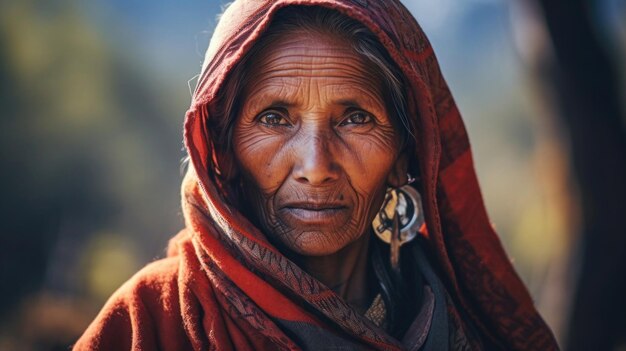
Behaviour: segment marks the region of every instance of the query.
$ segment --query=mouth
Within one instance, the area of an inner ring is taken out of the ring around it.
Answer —
[[[298,209],[310,211],[319,211],[338,210],[343,208],[347,208],[347,206],[343,204],[336,203],[308,202],[300,202],[296,203],[288,203],[281,208],[286,209]]]
[[[300,202],[302,203],[290,203],[282,207],[281,211],[291,219],[304,224],[312,224],[321,225],[333,222],[340,217],[343,217],[348,211],[348,206],[343,204],[333,203]]]

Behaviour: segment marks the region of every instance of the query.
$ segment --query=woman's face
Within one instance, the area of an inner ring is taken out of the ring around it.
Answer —
[[[362,59],[352,51],[349,45],[340,39],[303,32],[290,34],[280,37],[253,59],[251,76],[243,94],[242,107],[233,131],[234,153],[244,180],[246,199],[258,222],[273,242],[302,256],[321,256],[335,253],[369,232],[372,219],[380,206],[388,183],[397,186],[406,171],[399,160],[398,138],[381,97],[381,85],[366,68]]]

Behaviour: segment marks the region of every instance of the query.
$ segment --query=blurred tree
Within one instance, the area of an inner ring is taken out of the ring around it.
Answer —
[[[75,86],[67,80],[78,77],[81,68],[72,63],[89,60],[86,55],[97,56],[100,46],[94,38],[79,38],[90,34],[70,16],[53,20],[42,18],[45,12],[30,1],[18,3],[2,3],[0,34],[0,90],[2,115],[0,133],[2,173],[0,177],[2,225],[1,278],[13,284],[1,284],[0,311],[3,315],[24,294],[38,288],[43,280],[49,253],[54,246],[64,213],[76,213],[77,218],[84,215],[84,222],[101,223],[110,205],[109,199],[90,186],[92,168],[82,148],[77,147],[78,130],[88,131],[81,128],[73,129],[71,119],[81,120],[76,113],[68,113],[80,103],[90,103],[75,94],[89,88]],[[84,50],[74,50],[78,46]]]
[[[534,0],[543,12],[547,31],[551,40],[553,55],[541,53],[544,58],[551,58],[544,65],[544,82],[551,86],[555,92],[558,114],[569,135],[573,171],[580,198],[580,240],[576,259],[581,263],[570,315],[570,320],[565,343],[568,350],[613,350],[626,341],[626,238],[623,219],[626,212],[626,142],[622,111],[620,105],[619,75],[611,55],[598,38],[599,26],[594,16],[595,2],[591,0]]]
[[[181,225],[178,215],[179,162],[181,157],[180,130],[184,109],[188,102],[186,82],[162,82],[154,79],[148,71],[128,53],[111,50],[106,40],[94,30],[72,0],[50,2],[39,0],[25,0],[17,2],[0,2],[0,195],[0,304],[0,324],[7,332],[0,331],[0,350],[3,336],[30,338],[64,336],[63,341],[49,341],[63,349],[87,326],[80,323],[56,323],[55,328],[64,325],[74,330],[69,332],[27,333],[19,328],[33,328],[33,323],[13,323],[28,313],[27,321],[39,318],[66,318],[72,310],[78,320],[89,321],[108,295],[138,268],[137,262],[146,262],[163,253],[167,240]],[[48,349],[46,341],[32,339],[29,344],[36,349]],[[59,295],[65,308],[54,309],[47,306]],[[123,255],[114,256],[98,254],[104,247]],[[29,298],[30,294],[45,294],[46,299]],[[91,270],[98,270],[98,280],[93,280]],[[17,349],[29,349],[25,340]],[[91,309],[85,309],[84,299],[90,302]],[[49,315],[55,311],[64,311],[59,315]]]

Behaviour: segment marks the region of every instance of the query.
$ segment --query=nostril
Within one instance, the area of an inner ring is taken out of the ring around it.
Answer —
[[[298,181],[314,185],[319,185],[331,182],[339,178],[339,167],[334,155],[328,138],[319,135],[315,135],[304,139],[295,147],[295,156],[296,160],[294,170],[294,176]]]
[[[300,182],[305,183],[307,183],[313,185],[321,185],[327,183],[332,182],[334,178],[329,176],[321,178],[323,177],[312,176],[308,175],[309,176],[302,176],[296,179]]]
[[[294,175],[299,182],[307,183],[313,185],[319,185],[331,182],[338,179],[338,172],[335,171],[333,165],[323,165],[318,164],[314,165],[310,165],[303,167],[299,167],[295,170]]]

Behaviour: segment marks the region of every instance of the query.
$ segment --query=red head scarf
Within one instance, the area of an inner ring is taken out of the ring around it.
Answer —
[[[467,134],[455,103],[441,74],[431,46],[414,18],[398,0],[237,0],[229,7],[222,17],[212,39],[184,126],[184,138],[191,162],[182,190],[186,228],[170,244],[169,257],[148,266],[118,291],[76,345],[76,349],[218,349],[300,349],[297,341],[276,324],[276,319],[312,325],[343,337],[362,348],[403,349],[400,343],[353,310],[339,297],[282,255],[250,221],[223,199],[214,145],[206,126],[211,117],[208,111],[227,75],[267,28],[277,10],[289,5],[315,5],[333,9],[362,23],[375,34],[406,77],[409,116],[416,141],[416,160],[411,160],[420,170],[423,202],[428,232],[427,241],[441,279],[455,303],[470,318],[487,345],[508,350],[549,350],[557,348],[554,337],[537,312],[526,289],[514,271],[487,217],[474,170]]]

